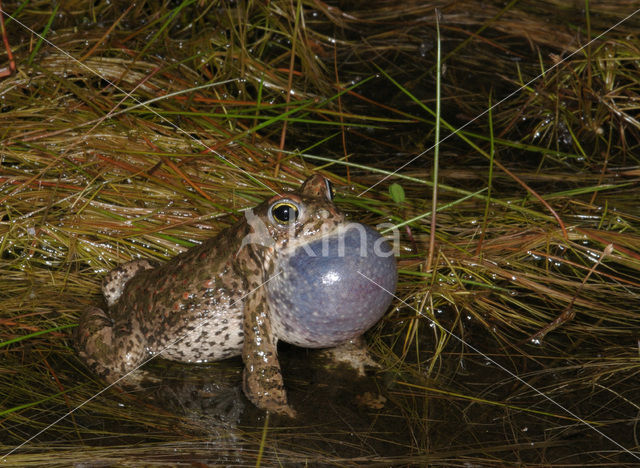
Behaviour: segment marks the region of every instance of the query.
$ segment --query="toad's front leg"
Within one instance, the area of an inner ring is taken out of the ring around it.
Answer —
[[[244,315],[244,341],[242,354],[244,366],[243,390],[248,399],[258,407],[265,410],[294,417],[295,413],[288,405],[280,367],[277,357],[277,338],[273,336],[265,288],[261,286],[248,295],[245,300]]]

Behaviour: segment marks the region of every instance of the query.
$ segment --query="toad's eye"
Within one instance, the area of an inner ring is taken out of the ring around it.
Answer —
[[[275,222],[281,225],[288,225],[294,223],[298,218],[299,214],[299,210],[296,204],[288,200],[275,203],[271,208],[270,212],[272,217]]]
[[[327,198],[331,201],[334,199],[335,195],[335,190],[333,184],[327,179],[325,179],[327,191]]]

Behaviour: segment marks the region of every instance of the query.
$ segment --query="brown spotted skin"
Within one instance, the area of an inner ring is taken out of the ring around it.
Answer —
[[[267,410],[286,414],[292,417],[296,414],[289,408],[279,364],[277,358],[277,338],[272,332],[269,310],[263,287],[259,287],[259,283],[254,283],[249,286],[257,289],[256,293],[247,297],[247,305],[254,313],[245,315],[244,327],[245,339],[242,355],[245,366],[243,374],[243,389],[248,398],[257,406]]]
[[[345,220],[332,202],[325,177],[317,175],[308,178],[298,191],[275,196],[253,209],[253,214],[263,221],[272,240],[264,246],[257,243],[242,244],[242,240],[255,230],[244,219],[201,244],[158,266],[146,260],[138,260],[119,267],[108,274],[103,289],[109,305],[107,312],[93,306],[84,312],[76,330],[76,341],[79,354],[94,371],[109,382],[115,382],[158,353],[164,358],[186,362],[202,362],[218,360],[242,354],[244,365],[244,391],[248,398],[261,409],[289,415],[294,414],[288,405],[276,352],[278,337],[274,334],[269,306],[264,284],[274,273],[279,252],[318,238],[333,230]],[[302,208],[293,230],[285,229],[273,220],[269,210],[281,200],[292,200]],[[141,373],[137,372],[126,377],[132,383]]]

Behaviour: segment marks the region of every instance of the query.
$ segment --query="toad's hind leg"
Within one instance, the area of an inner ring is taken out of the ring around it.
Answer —
[[[143,362],[146,355],[144,338],[138,333],[131,333],[131,330],[124,330],[120,327],[114,326],[113,322],[101,308],[91,307],[82,314],[78,326],[74,332],[74,340],[79,355],[92,370],[110,383],[115,382],[137,368]],[[139,388],[141,380],[147,376],[139,371],[128,376],[124,384]]]
[[[109,272],[103,280],[102,287],[102,291],[109,307],[115,304],[119,299],[124,289],[125,284],[138,273],[141,271],[154,268],[158,265],[151,260],[143,259],[138,259],[120,265]]]

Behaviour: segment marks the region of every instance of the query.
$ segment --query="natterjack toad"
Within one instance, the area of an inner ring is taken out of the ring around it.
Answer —
[[[373,229],[359,223],[348,223],[333,204],[330,184],[323,176],[313,175],[295,192],[275,196],[245,213],[245,218],[216,236],[160,265],[144,260],[137,260],[118,267],[107,275],[102,287],[109,309],[89,308],[82,316],[75,336],[80,355],[95,372],[112,383],[134,370],[156,353],[168,359],[186,362],[203,362],[223,359],[241,354],[245,365],[243,389],[248,398],[261,409],[292,415],[283,385],[276,349],[278,340],[309,348],[322,348],[338,346],[360,336],[380,319],[390,304],[397,280],[396,264],[389,244]]]

